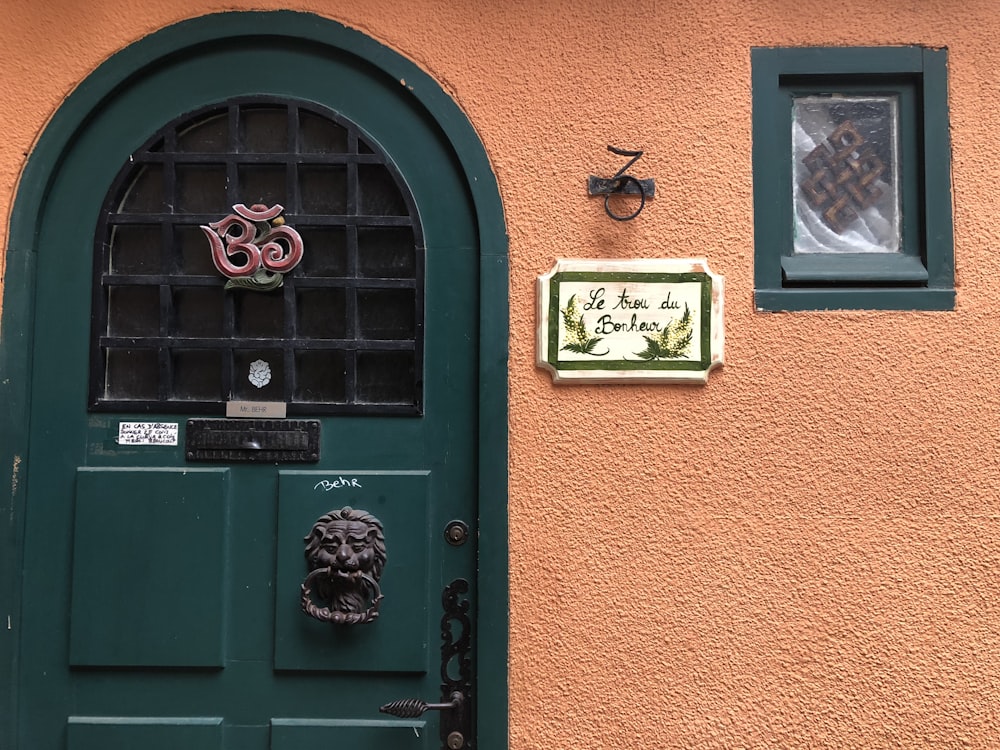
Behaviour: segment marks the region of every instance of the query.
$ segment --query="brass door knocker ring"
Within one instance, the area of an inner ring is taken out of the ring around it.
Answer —
[[[380,604],[383,598],[379,582],[386,560],[386,550],[382,524],[378,519],[365,511],[346,506],[338,511],[331,511],[318,519],[305,539],[305,556],[309,571],[301,585],[301,608],[304,613],[320,621],[346,625],[369,623],[378,617]]]
[[[369,590],[371,605],[363,612],[348,612],[332,609],[328,606],[320,607],[312,600],[312,591],[316,580],[323,576],[332,579],[339,574],[331,567],[315,569],[308,574],[301,586],[301,604],[303,612],[321,621],[347,625],[368,623],[378,617],[380,604],[383,597],[378,583],[368,575],[358,573],[356,578],[362,581]]]

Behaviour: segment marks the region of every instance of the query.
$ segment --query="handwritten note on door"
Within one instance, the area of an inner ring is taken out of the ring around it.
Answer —
[[[174,446],[178,445],[178,435],[179,427],[178,423],[148,422],[119,422],[118,445],[145,445]]]

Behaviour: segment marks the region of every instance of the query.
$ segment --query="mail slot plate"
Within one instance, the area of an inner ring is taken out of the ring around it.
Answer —
[[[255,419],[189,419],[186,426],[185,453],[188,461],[280,463],[316,463],[319,459],[320,422],[316,420]]]

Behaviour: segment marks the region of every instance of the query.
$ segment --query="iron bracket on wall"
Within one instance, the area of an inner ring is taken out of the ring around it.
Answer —
[[[617,221],[627,221],[636,218],[644,208],[647,198],[655,197],[655,178],[640,179],[626,172],[644,153],[641,149],[636,151],[621,149],[608,145],[608,150],[617,155],[631,157],[629,161],[610,178],[603,178],[593,175],[588,176],[588,194],[592,196],[604,195],[604,208],[609,217]],[[632,214],[616,214],[610,207],[610,198],[614,195],[637,195],[641,198],[639,207]]]

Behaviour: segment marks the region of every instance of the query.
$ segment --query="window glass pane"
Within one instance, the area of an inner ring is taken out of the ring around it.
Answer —
[[[896,96],[810,96],[793,98],[793,159],[794,251],[798,253],[829,253],[898,252],[900,248],[900,191],[898,175],[898,102]]]
[[[300,338],[321,339],[342,339],[347,337],[345,294],[342,288],[331,288],[329,289],[310,289],[299,291],[297,299],[297,333]]]
[[[347,130],[341,126],[325,118],[301,110],[300,115],[300,140],[299,149],[300,153],[347,153]]]
[[[218,350],[204,349],[195,350],[178,350],[173,352],[173,398],[187,400],[211,400],[216,401],[222,399],[221,354]]]
[[[108,334],[112,336],[157,336],[159,332],[159,286],[116,286],[109,289],[108,306]]]
[[[228,117],[222,113],[190,126],[177,133],[177,151],[191,153],[224,153],[228,147]]]
[[[177,212],[204,213],[227,213],[231,207],[227,203],[227,188],[226,169],[224,165],[178,165],[176,169],[177,193]]]
[[[105,399],[117,399],[151,400],[158,398],[158,352],[154,349],[109,349],[106,353]]]
[[[358,210],[360,214],[372,216],[406,216],[408,212],[405,202],[391,173],[383,165],[359,165],[358,169],[359,183],[359,193]]]
[[[185,275],[206,275],[217,277],[218,273],[213,263],[211,254],[206,241],[206,234],[197,226],[182,225],[174,227],[174,256],[179,262],[180,266],[179,271]]]
[[[296,352],[296,385],[295,400],[313,403],[321,402],[334,403],[343,403],[346,399],[346,369],[344,352],[318,350]]]
[[[234,351],[233,355],[235,372],[233,392],[233,398],[239,400],[284,401],[284,376],[283,353],[279,350],[251,350],[241,349]]]
[[[416,251],[412,229],[408,227],[358,227],[359,275],[370,278],[414,278],[416,270]]]
[[[414,357],[412,352],[388,352],[371,351],[357,353],[357,400],[362,403],[383,403],[406,404],[414,402]]]
[[[241,114],[241,121],[243,140],[243,151],[254,153],[280,153],[288,151],[288,139],[287,114],[284,108],[262,108],[258,109],[245,109]]]
[[[179,288],[174,290],[173,301],[175,323],[174,334],[184,338],[205,337],[222,337],[222,317],[224,300],[222,290],[216,287],[199,287],[197,288]]]
[[[284,329],[284,298],[280,289],[273,292],[241,291],[235,293],[236,319],[236,332],[238,336],[250,338],[273,338],[282,336]]]
[[[162,230],[157,226],[124,225],[114,228],[110,249],[111,263],[110,273],[121,274],[160,274],[162,259]]]
[[[287,205],[286,176],[285,166],[268,165],[240,166],[239,173],[239,193],[242,198],[241,202],[249,206],[256,204],[262,204],[269,207],[275,204]]]
[[[415,310],[414,293],[412,289],[390,290],[359,290],[357,295],[359,328],[362,338],[378,340],[412,340],[415,332]]]
[[[347,213],[347,169],[340,166],[315,166],[311,167],[299,167],[300,199],[303,212],[321,215],[342,215]]]
[[[303,239],[303,244],[309,250],[304,254],[298,270],[307,276],[325,276],[342,277],[348,275],[347,252],[347,240],[346,231],[342,228],[325,228],[296,226]]]
[[[151,164],[143,166],[139,169],[119,206],[119,211],[123,213],[160,213],[166,211],[166,204],[163,181],[163,170],[160,164]]]

